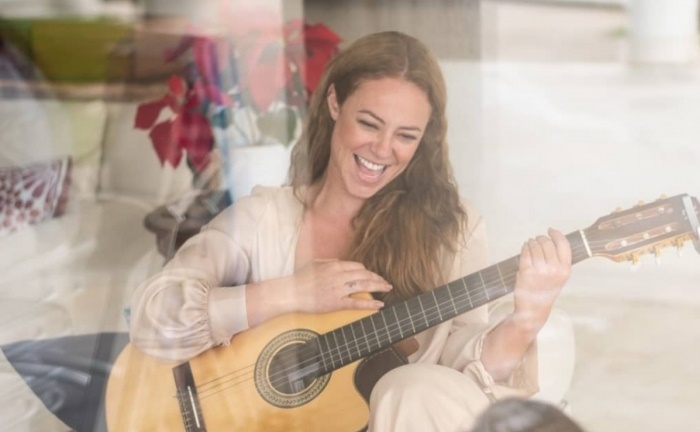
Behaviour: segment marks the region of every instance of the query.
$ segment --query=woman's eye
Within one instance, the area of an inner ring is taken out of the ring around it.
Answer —
[[[364,120],[358,120],[360,124],[366,127],[373,129],[377,129],[377,126],[374,124]]]
[[[413,141],[417,139],[417,137],[413,135],[407,134],[400,134],[399,136],[404,140],[409,141]]]

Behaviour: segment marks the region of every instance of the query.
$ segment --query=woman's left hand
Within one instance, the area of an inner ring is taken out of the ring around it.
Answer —
[[[514,292],[514,309],[513,318],[515,323],[530,331],[538,332],[545,323],[555,301],[571,274],[572,256],[570,244],[565,236],[560,232],[550,228],[547,236],[542,235],[528,241],[522,247],[519,265]]]

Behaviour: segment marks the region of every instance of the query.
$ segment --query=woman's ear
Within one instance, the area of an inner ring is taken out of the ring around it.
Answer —
[[[339,106],[336,93],[335,88],[333,84],[331,84],[328,89],[327,96],[327,102],[330,114],[333,120],[337,120],[339,113]]]

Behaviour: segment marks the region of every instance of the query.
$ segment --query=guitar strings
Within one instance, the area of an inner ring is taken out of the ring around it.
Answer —
[[[390,336],[397,333],[393,332],[411,319],[409,316],[383,328],[383,331],[371,332],[356,339],[366,342],[373,337],[378,340],[386,336]],[[270,376],[270,380],[274,383],[279,383],[280,375],[286,376],[288,372],[304,365],[309,362],[317,362],[319,358],[319,354],[299,364]],[[252,375],[252,371],[245,374],[244,368],[249,370],[255,365],[250,365],[235,371],[240,375],[214,384],[218,387],[226,382],[234,380],[238,377],[244,379],[232,384],[235,385],[248,380]],[[343,355],[341,351],[345,348],[346,350],[353,343],[349,342],[344,344],[339,345],[335,348],[327,352],[335,359],[336,351],[339,357],[339,362],[343,360]],[[448,302],[439,303],[434,307],[425,308],[425,315],[430,319],[437,317],[439,313],[436,313],[440,306],[445,306]],[[455,303],[461,306],[469,303],[468,296],[465,294],[454,298]],[[489,297],[485,295],[477,297],[477,302]],[[202,393],[215,389],[203,389]]]
[[[351,358],[353,356],[350,351],[353,341],[358,348],[358,341],[364,341],[369,346],[368,341],[372,335],[379,343],[381,334],[391,337],[395,326],[401,329],[406,320],[412,321],[410,317],[393,322],[391,325],[384,327],[385,331],[377,331],[367,333],[360,337],[356,337],[345,343],[336,346],[326,351],[330,356],[330,361],[334,366],[336,351],[338,356],[338,362],[342,363],[344,359],[342,351],[345,350]],[[253,364],[210,381],[201,385],[203,387],[210,383],[213,386],[219,386],[239,378],[244,378],[243,380],[233,384],[233,386],[250,379],[251,374],[250,369],[254,367]],[[310,358],[298,365],[294,364],[294,369],[289,369],[278,371],[275,375],[271,375],[270,378],[278,382],[279,375],[285,375],[291,370],[293,370],[309,362],[317,362],[320,354],[322,358],[324,353],[320,353]],[[426,312],[430,311],[430,319],[435,317],[433,310],[437,310],[439,315],[439,306],[446,304],[441,302],[434,307],[426,308],[423,315],[427,317]],[[584,249],[583,245],[577,244],[571,248],[574,253],[585,251],[585,257],[589,256],[589,249]],[[594,241],[588,243],[589,247],[610,243],[607,241]],[[242,374],[226,379],[223,378],[237,373]],[[483,289],[488,290],[493,288],[486,284]],[[286,360],[293,360],[289,354]],[[477,301],[483,300],[483,297],[479,297]],[[346,340],[343,334],[343,338]]]
[[[357,346],[358,341],[364,341],[369,347],[368,340],[373,336],[379,343],[382,335],[390,337],[397,335],[393,331],[397,328],[401,329],[406,320],[412,321],[410,316],[405,319],[398,320],[387,326],[384,326],[382,330],[368,333],[343,344],[340,344],[326,351],[330,356],[331,363],[335,364],[336,352],[338,356],[338,362],[342,363],[344,359],[343,349],[352,357],[350,350],[353,343]],[[217,386],[225,383],[240,377],[234,377],[223,380],[227,376],[238,373],[242,373],[245,377],[244,381],[249,379],[250,374],[246,375],[245,371],[254,367],[254,365],[250,365],[203,384],[202,383],[201,387],[211,384]],[[289,368],[278,372],[269,378],[275,382],[280,382],[276,379],[281,375],[285,376],[288,372],[304,365],[309,362],[313,363],[318,361],[320,355],[322,358],[323,352],[318,355],[309,358],[300,364],[295,364],[293,369]],[[433,319],[440,314],[440,306],[443,306],[448,302],[439,303],[434,307],[426,308],[423,315],[427,318]],[[488,290],[494,288],[488,284],[485,284],[483,289]],[[481,301],[485,298],[481,296],[476,301]],[[509,279],[516,275],[514,274],[509,274]],[[288,356],[287,360],[295,360]],[[460,302],[459,298],[453,299]],[[489,298],[488,293],[485,297]],[[435,315],[436,310],[439,314]],[[581,247],[578,247],[580,253]],[[429,317],[426,312],[430,313]],[[217,384],[218,380],[222,381]],[[572,249],[576,249],[575,245]]]
[[[200,391],[201,386],[197,386],[200,398],[204,399],[234,386],[250,380],[255,373],[251,370],[255,365],[249,365],[227,375],[241,372],[238,376],[224,380],[220,380],[225,376],[215,379],[222,381],[215,383],[213,388],[204,389]],[[357,337],[358,341],[368,342],[371,338],[379,340],[399,334],[396,330],[405,324],[413,320],[409,316],[379,330]],[[322,354],[318,354],[303,361],[287,369],[272,374],[268,377],[273,386],[284,381],[288,373],[318,361]],[[340,344],[327,352],[331,357],[335,358],[337,352],[338,359],[338,363],[342,362],[344,358],[341,350],[350,348],[346,348],[353,344],[350,342],[344,344]],[[450,300],[425,309],[425,315],[427,319],[433,319],[439,316],[438,310],[440,306],[451,304]],[[465,293],[464,295],[454,296],[454,302],[458,307],[470,304],[469,296]],[[490,297],[484,294],[480,296],[472,296],[471,301],[481,301]],[[218,389],[214,389],[231,381],[236,380],[236,378],[242,378],[228,386]]]
[[[331,355],[330,362],[335,364],[335,353],[336,351],[339,357],[338,362],[342,363],[344,358],[342,351],[344,348],[352,358],[349,347],[355,342],[362,339],[366,343],[372,335],[378,342],[381,337],[378,336],[380,333],[391,337],[396,335],[393,331],[392,327],[402,328],[402,324],[406,322],[406,320],[413,321],[410,316],[405,319],[397,320],[393,321],[391,325],[385,326],[382,329],[388,329],[388,332],[377,331],[373,332],[366,332],[364,336],[354,338],[349,342],[342,344],[338,344],[333,348],[325,351]],[[469,293],[465,291],[467,301],[463,303],[465,305],[475,300],[480,302],[491,297],[486,291],[492,291],[494,287],[493,282],[498,283],[500,281],[503,285],[508,286],[514,282],[517,274],[517,268],[513,271],[507,272],[504,277],[508,280],[507,284],[499,270],[499,277],[495,279],[483,284],[483,289],[486,295],[477,298],[471,297]],[[448,299],[448,302],[438,303],[437,302],[435,307],[426,308],[425,311],[431,311],[431,314],[429,318],[433,319],[439,316],[441,307],[452,303],[452,299]],[[572,246],[572,251],[575,253],[585,252],[586,250],[583,246],[579,244]],[[296,367],[300,367],[307,366],[308,361],[314,362],[318,360],[319,356],[315,356],[295,366]],[[288,370],[278,372],[281,374],[286,375]],[[459,297],[454,297],[454,301],[459,301]],[[500,284],[495,288],[501,288]],[[432,312],[437,311],[437,315]],[[584,255],[588,256],[587,251]],[[395,321],[396,326],[392,325]],[[321,352],[320,357],[324,356]],[[342,339],[346,339],[344,335]],[[419,308],[418,311],[423,310]],[[495,293],[493,297],[496,297]]]
[[[486,293],[482,294],[470,295],[465,292],[464,294],[458,294],[448,300],[423,309],[415,309],[410,312],[422,311],[426,323],[440,317],[440,313],[441,307],[448,306],[453,302],[458,307],[466,306],[471,304],[475,301],[479,303],[496,295],[491,296]],[[368,345],[370,340],[375,339],[381,344],[383,340],[390,340],[394,337],[399,336],[403,333],[398,329],[403,329],[405,324],[409,324],[416,321],[409,316],[393,322],[389,325],[380,328],[375,331],[368,332],[356,338],[357,341],[361,341]],[[348,354],[347,358],[352,358],[351,347],[354,341],[342,343],[325,352],[330,356],[331,362],[334,366],[336,362],[342,364],[346,357],[342,351],[346,351]],[[275,377],[270,376],[270,381],[279,383],[279,375],[282,374],[282,380],[289,370],[278,372]],[[305,367],[309,361],[314,362],[324,355],[320,354],[294,367]],[[515,282],[515,276],[506,278],[508,283]],[[495,288],[486,286],[483,288],[487,290]]]
[[[338,358],[338,362],[342,363],[344,359],[343,349],[352,357],[350,350],[354,342],[356,346],[358,341],[364,341],[369,347],[368,340],[373,336],[378,342],[383,335],[389,337],[396,336],[395,329],[401,329],[403,324],[407,321],[413,321],[410,316],[393,322],[389,325],[377,331],[367,333],[348,342],[336,346],[326,351],[330,356],[331,363],[335,363],[337,352]],[[253,373],[250,369],[254,368],[255,364],[251,364],[202,384],[198,386],[204,392],[210,390],[214,390],[214,388],[209,389],[203,388],[209,385],[217,387],[240,378],[244,379],[231,385],[234,386],[250,379]],[[429,307],[424,310],[424,315],[426,319],[433,319],[439,316],[440,306],[443,306],[453,301],[462,305],[469,303],[469,293],[465,293],[467,297],[463,295],[452,298],[446,302],[436,303],[435,307]],[[279,371],[269,377],[272,382],[279,383],[280,374],[284,377],[291,371],[308,364],[312,364],[322,357],[323,353],[317,355],[309,358],[300,364],[296,364],[291,368]],[[586,249],[581,245],[576,245],[571,248],[575,252],[580,252]],[[476,301],[479,302],[490,297],[486,292],[484,296],[477,296]],[[515,274],[506,275],[510,285],[514,280]],[[485,291],[495,288],[486,283],[483,287]],[[294,360],[293,354],[289,354],[287,360]],[[593,242],[603,244],[608,242],[603,241]],[[228,377],[237,374],[238,376]],[[471,301],[475,300],[472,296]]]

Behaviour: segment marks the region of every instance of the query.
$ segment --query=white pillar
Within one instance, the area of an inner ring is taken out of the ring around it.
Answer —
[[[629,60],[634,63],[675,64],[690,63],[698,58],[698,0],[629,0]]]

